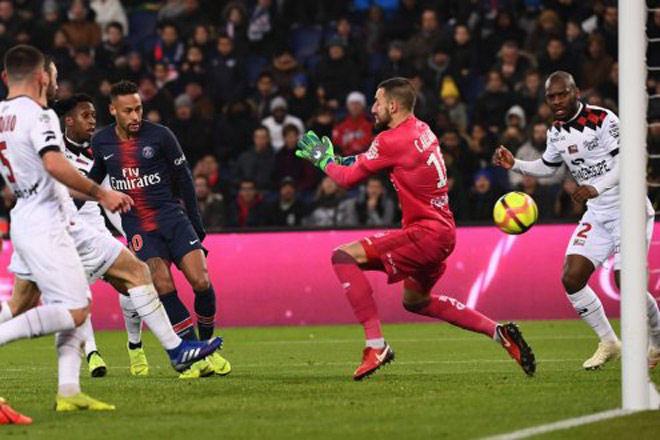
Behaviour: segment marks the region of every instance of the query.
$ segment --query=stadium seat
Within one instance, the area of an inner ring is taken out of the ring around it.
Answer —
[[[316,55],[320,49],[323,32],[322,27],[317,25],[313,25],[309,26],[300,26],[292,29],[289,41],[290,45],[297,60],[303,64],[306,64],[308,59]]]

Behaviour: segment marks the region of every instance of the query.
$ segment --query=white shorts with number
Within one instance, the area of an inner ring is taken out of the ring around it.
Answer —
[[[44,304],[61,304],[70,309],[77,309],[86,307],[89,303],[91,295],[82,264],[73,239],[69,234],[63,222],[53,222],[60,224],[38,230],[30,225],[23,224],[19,221],[12,221],[11,239],[14,246],[14,251],[10,268],[17,276],[35,282],[41,291]],[[15,261],[17,266],[13,267]]]
[[[82,221],[78,220],[75,225],[72,225],[69,230],[75,244],[76,251],[82,263],[87,280],[89,284],[93,283],[104,275],[112,265],[118,257],[124,246],[107,231],[102,232],[90,225]],[[8,269],[20,278],[32,281],[35,281],[27,266],[20,255],[15,252],[13,252],[10,265]]]
[[[596,269],[608,260],[610,256],[614,255],[613,264],[613,270],[620,270],[620,216],[618,210],[610,213],[596,213],[588,209],[581,219],[570,240],[565,255],[577,254],[585,257],[591,261]],[[647,248],[650,244],[654,226],[654,219],[653,215],[647,215],[646,234]]]

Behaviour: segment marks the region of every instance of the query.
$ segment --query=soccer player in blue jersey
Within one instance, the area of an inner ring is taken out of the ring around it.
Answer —
[[[88,176],[99,183],[108,175],[111,187],[131,196],[135,202],[133,209],[122,215],[122,225],[131,249],[149,266],[155,287],[175,329],[182,339],[197,339],[190,314],[178,296],[170,268],[173,261],[182,272],[195,292],[194,306],[198,321],[199,339],[206,340],[213,336],[216,307],[215,293],[209,278],[204,249],[202,245],[205,233],[198,209],[192,177],[186,158],[176,138],[167,127],[142,120],[143,108],[137,85],[128,81],[122,81],[112,85],[110,111],[116,122],[97,133],[92,139],[94,164]],[[215,352],[207,361],[196,364],[183,376],[196,377],[212,374],[227,375],[231,370],[230,363]]]

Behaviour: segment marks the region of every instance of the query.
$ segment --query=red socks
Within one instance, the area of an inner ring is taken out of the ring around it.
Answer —
[[[490,338],[494,338],[495,329],[498,324],[474,309],[469,308],[457,300],[443,295],[440,296],[432,295],[428,303],[422,304],[404,306],[408,311],[430,317],[443,320],[455,326],[468,330],[486,335]]]
[[[332,264],[336,274],[342,284],[355,315],[364,328],[367,341],[382,338],[381,325],[377,312],[377,308],[373,298],[373,291],[368,281],[354,258],[347,253],[341,250],[335,250],[332,256]]]

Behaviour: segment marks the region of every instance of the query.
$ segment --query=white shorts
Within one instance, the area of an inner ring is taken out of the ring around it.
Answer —
[[[595,213],[588,209],[581,219],[570,240],[566,251],[566,255],[577,254],[589,259],[593,264],[596,269],[607,261],[610,256],[614,255],[613,264],[613,270],[618,271],[621,265],[620,256],[620,217],[618,211],[608,214]],[[654,217],[648,215],[647,219],[646,230],[647,247],[650,245],[654,226]]]
[[[92,284],[104,275],[116,260],[123,249],[123,245],[110,234],[107,230],[103,232],[84,222],[79,221],[76,225],[72,226],[69,231],[75,244],[77,254],[81,260],[88,283]],[[20,278],[32,281],[35,281],[32,276],[21,256],[14,252],[12,256],[10,265],[8,269]]]
[[[82,264],[73,240],[64,226],[50,228],[40,231],[36,231],[17,222],[13,222],[11,234],[11,239],[14,246],[14,253],[12,257],[12,265],[15,259],[19,265],[16,271],[10,265],[10,269],[19,277],[35,282],[41,291],[43,304],[62,304],[68,309],[77,309],[86,307],[89,303],[91,295]]]

